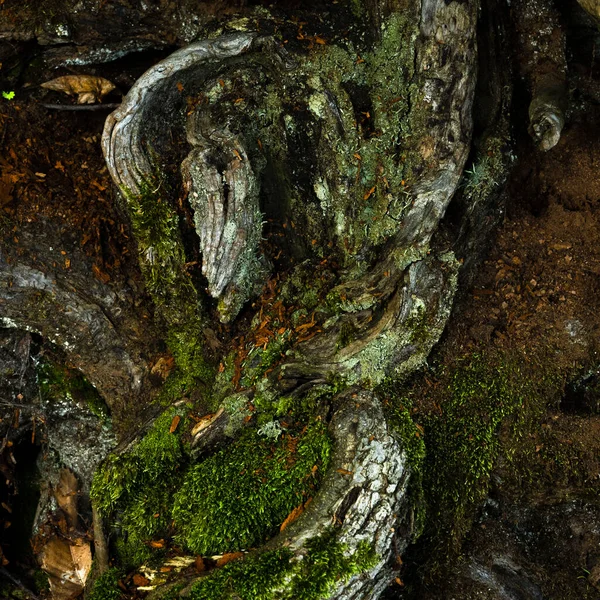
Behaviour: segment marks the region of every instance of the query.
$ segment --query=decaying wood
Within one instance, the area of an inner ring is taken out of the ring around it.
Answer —
[[[558,143],[565,121],[565,114],[567,101],[565,41],[564,34],[561,28],[558,11],[553,2],[546,0],[519,0],[511,5],[519,46],[518,58],[520,71],[527,81],[531,92],[531,101],[529,109],[529,132],[537,146],[543,151],[548,151]]]
[[[369,573],[339,585],[332,599],[377,598],[391,579],[386,563],[391,553],[394,523],[404,523],[404,537],[394,543],[402,549],[410,538],[411,525],[406,506],[405,490],[409,472],[401,446],[389,433],[378,401],[368,388],[388,375],[407,373],[422,364],[443,329],[452,304],[458,266],[451,253],[429,253],[430,241],[457,187],[470,147],[472,124],[471,109],[475,83],[475,39],[477,6],[439,0],[426,0],[421,4],[419,41],[416,46],[415,71],[410,84],[419,90],[419,138],[413,142],[423,155],[420,176],[409,188],[410,202],[384,248],[380,248],[367,274],[341,281],[334,292],[344,299],[342,310],[311,339],[296,345],[267,377],[267,385],[280,394],[300,397],[335,374],[352,386],[331,403],[338,407],[329,426],[336,443],[335,456],[319,492],[304,513],[267,544],[268,549],[286,544],[300,560],[307,541],[331,525],[338,527],[338,539],[354,549],[363,538],[373,542],[382,561]],[[194,214],[210,296],[220,297],[236,279],[241,255],[256,257],[260,221],[258,173],[241,141],[243,133],[229,129],[227,122],[218,124],[200,106],[184,118],[167,111],[175,124],[179,122],[192,149],[182,165],[183,183]],[[226,35],[181,49],[142,75],[118,108],[107,120],[102,142],[107,164],[117,187],[137,194],[161,166],[156,154],[161,147],[159,131],[151,125],[161,107],[173,102],[174,110],[186,110],[179,99],[180,89],[210,79],[204,70],[238,56],[236,64],[255,53],[269,53],[275,47],[250,32]],[[226,407],[199,432],[194,442],[198,455],[214,449],[236,432],[230,430]],[[324,95],[329,104],[318,118],[340,124],[339,106],[345,101]],[[340,345],[341,331],[349,327],[355,332],[352,342]],[[236,236],[224,239],[229,218],[234,219]]]
[[[202,272],[208,280],[208,291],[213,298],[223,297],[220,307],[221,320],[228,321],[232,319],[249,296],[248,289],[257,283],[249,277],[239,276],[249,271],[248,266],[258,261],[257,257],[262,228],[263,217],[259,207],[258,185],[246,152],[238,138],[227,130],[218,130],[209,123],[199,109],[188,117],[187,138],[193,148],[181,165],[184,186],[190,205],[194,211],[194,219],[202,253]],[[225,163],[221,169],[216,166],[220,162]]]

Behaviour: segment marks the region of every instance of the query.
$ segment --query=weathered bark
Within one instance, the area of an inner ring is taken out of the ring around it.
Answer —
[[[362,7],[365,26],[354,24],[349,39],[328,22],[329,40],[315,34],[307,47],[302,28],[262,11],[230,26],[221,18],[222,36],[202,21],[193,31],[212,35],[182,48],[150,69],[133,86],[118,109],[107,118],[101,145],[136,241],[139,263],[155,307],[156,334],[136,310],[126,286],[102,284],[89,275],[90,265],[81,256],[81,270],[71,269],[63,279],[49,265],[36,267],[15,256],[0,263],[2,323],[35,331],[61,347],[106,399],[117,423],[128,421],[120,453],[131,450],[132,415],[142,415],[154,393],[151,367],[156,356],[154,341],[162,336],[181,367],[212,355],[213,363],[239,358],[238,381],[214,382],[205,375],[203,395],[222,401],[216,417],[193,440],[197,461],[229,443],[244,424],[230,408],[233,395],[249,403],[261,393],[300,401],[320,386],[341,383],[324,411],[336,450],[320,490],[302,515],[263,549],[289,548],[296,562],[306,555],[308,542],[333,525],[337,539],[351,555],[363,540],[369,542],[379,557],[376,567],[337,584],[331,598],[377,598],[391,579],[390,561],[407,546],[415,530],[410,499],[405,495],[411,473],[401,441],[387,424],[374,388],[388,377],[404,377],[423,364],[442,332],[452,306],[459,265],[447,242],[433,239],[460,181],[471,147],[473,98],[476,78],[476,27],[478,3],[425,0],[418,2],[369,2]],[[251,302],[268,279],[299,280],[310,289],[310,273],[329,261],[332,266],[312,317],[315,335],[295,338],[270,368],[241,391],[238,382],[252,370],[241,357],[250,342],[241,336],[255,330]],[[469,197],[461,248],[486,208],[487,196]],[[215,335],[210,328],[213,318],[233,324],[223,335],[227,347],[208,352]],[[98,59],[92,35],[76,38],[77,27],[67,34],[84,46],[79,62]],[[202,252],[202,279],[187,276],[194,246]],[[269,235],[263,219],[284,231],[275,250],[260,241]],[[137,45],[123,38],[109,46],[108,56],[114,58]],[[193,37],[174,28],[167,11],[164,27],[179,45]],[[160,27],[148,34],[137,32],[135,40],[158,46]],[[267,33],[281,27],[292,40],[286,46]],[[98,558],[105,567],[104,536],[96,530]],[[203,347],[196,355],[180,339],[185,336]],[[49,61],[64,60],[56,47],[49,52]],[[505,129],[506,124],[488,123],[485,130]],[[158,225],[145,217],[156,208]],[[509,93],[499,84],[493,98]],[[498,115],[506,108],[506,96],[498,104]]]
[[[372,8],[379,24],[372,52],[383,51],[384,44],[411,44],[411,60],[398,66],[408,72],[392,93],[411,95],[403,123],[411,128],[412,178],[405,193],[383,166],[374,175],[375,187],[366,193],[352,186],[344,162],[330,163],[331,144],[339,143],[343,152],[367,153],[370,148],[352,114],[353,96],[321,73],[318,61],[332,51],[327,47],[304,56],[286,52],[272,39],[250,32],[234,33],[190,45],[153,67],[133,86],[120,108],[107,119],[102,145],[109,168],[135,223],[149,187],[154,188],[151,202],[170,202],[164,193],[155,191],[174,177],[162,167],[178,155],[177,140],[185,137],[196,148],[185,159],[182,167],[203,255],[202,271],[208,280],[210,294],[218,298],[221,320],[232,320],[252,292],[252,282],[266,275],[264,270],[248,267],[258,260],[254,223],[256,188],[262,180],[261,209],[271,218],[307,224],[301,235],[293,231],[286,247],[298,247],[306,264],[317,260],[304,236],[314,234],[319,245],[328,234],[334,255],[345,267],[328,297],[338,299],[339,308],[320,315],[321,329],[309,340],[295,344],[262,384],[260,391],[300,398],[335,376],[351,388],[331,404],[336,408],[330,426],[337,450],[320,491],[304,514],[266,548],[287,547],[300,561],[308,543],[333,523],[340,525],[335,538],[353,552],[364,539],[373,544],[380,562],[367,573],[338,584],[332,598],[376,598],[389,582],[388,563],[394,547],[401,553],[413,532],[404,491],[410,473],[397,442],[390,436],[377,400],[369,389],[388,376],[409,373],[422,363],[442,331],[450,309],[456,282],[457,264],[451,253],[429,253],[430,241],[457,186],[470,148],[472,99],[475,82],[475,6],[425,1],[420,8],[419,27],[406,26],[407,39],[385,39],[398,13]],[[279,213],[270,214],[264,180],[278,175],[268,169],[279,162],[287,177],[303,183],[322,203],[299,203],[288,190]],[[248,87],[243,90],[249,116],[210,98],[243,80],[244,63],[263,72],[274,96],[266,98]],[[248,144],[255,135],[253,110],[280,97],[285,99],[269,117],[286,124],[259,143],[266,159]],[[200,455],[226,441],[225,431],[232,426],[226,398],[220,413],[196,441]],[[352,216],[359,198],[383,224],[383,230],[358,231]],[[165,264],[153,245],[141,243],[140,260],[146,272]],[[312,162],[293,157],[301,150],[291,143],[296,138],[318,139]],[[225,288],[243,272],[247,282],[237,299],[228,298]],[[307,104],[303,78],[307,77],[311,94],[301,122],[284,104]],[[382,210],[368,198],[385,190],[387,206]],[[198,106],[186,107],[181,90],[199,99]],[[392,544],[394,520],[402,524],[403,536]],[[377,72],[366,76],[376,90]],[[344,341],[344,331],[353,331],[352,342]],[[397,140],[399,131],[380,133]],[[236,258],[246,251],[245,261]],[[167,137],[164,122],[171,127]]]

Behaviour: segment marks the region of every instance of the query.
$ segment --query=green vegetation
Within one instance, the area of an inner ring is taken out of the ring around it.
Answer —
[[[15,92],[13,91],[2,91],[2,97],[7,100],[13,100],[15,96]]]
[[[99,576],[94,582],[93,586],[87,600],[119,600],[122,596],[118,583],[120,573],[118,569],[112,568],[106,572]]]
[[[96,472],[92,486],[91,496],[101,514],[114,522],[121,529],[115,548],[122,566],[133,567],[162,554],[165,543],[155,550],[151,542],[173,537],[194,553],[211,554],[244,548],[261,543],[274,533],[292,510],[313,496],[327,467],[331,451],[331,443],[323,424],[317,419],[300,431],[287,431],[276,440],[263,436],[249,429],[242,433],[240,439],[198,464],[189,467],[189,450],[182,439],[182,433],[190,427],[186,415],[189,407],[173,407],[162,414],[143,438],[128,452],[119,456],[111,455]],[[176,430],[170,434],[170,426],[176,416],[183,418]]]
[[[168,404],[203,382],[208,382],[214,374],[203,355],[201,307],[198,296],[185,267],[186,261],[182,238],[179,229],[179,218],[175,210],[166,199],[169,195],[165,180],[157,177],[142,184],[138,194],[123,190],[139,252],[139,261],[146,285],[155,305],[158,321],[166,330],[166,342],[174,357],[177,368],[170,376],[170,380],[162,395],[163,404]]]
[[[36,374],[42,397],[47,399],[58,400],[67,399],[84,405],[103,422],[109,421],[110,415],[109,408],[96,390],[85,378],[80,371],[62,366],[44,359],[38,364]]]
[[[340,580],[347,580],[352,576],[372,568],[378,561],[377,555],[369,545],[361,542],[355,552],[349,554],[347,546],[336,541],[334,529],[329,529],[320,536],[308,541],[306,545],[307,551],[302,561],[292,560],[292,553],[286,549],[267,552],[230,563],[194,584],[190,589],[189,600],[223,600],[237,598],[241,600],[317,600],[328,596]]]
[[[272,535],[292,510],[313,495],[329,461],[331,446],[325,427],[320,421],[313,421],[306,429],[294,435],[288,433],[275,442],[249,430],[242,433],[240,438],[231,445],[190,469],[174,499],[173,518],[180,533],[175,538],[191,551],[204,555],[244,549],[260,544]]]
[[[185,415],[189,407],[184,406],[166,410],[155,422],[143,439],[129,452],[119,456],[111,455],[96,472],[92,485],[91,496],[101,514],[105,516],[114,515],[121,530],[118,548],[121,560],[126,565],[137,566],[152,556],[153,552],[148,542],[154,539],[168,535],[171,521],[172,492],[181,483],[183,467],[187,459],[187,453],[181,439],[181,432],[185,430]],[[170,433],[170,427],[175,415],[183,419],[174,433]]]
[[[433,540],[437,558],[455,554],[465,535],[470,529],[477,509],[487,495],[492,471],[501,450],[509,463],[515,456],[515,449],[524,444],[547,405],[551,390],[556,389],[557,383],[542,366],[535,364],[536,376],[532,377],[531,368],[520,356],[505,356],[473,355],[455,364],[450,375],[444,374],[449,388],[437,392],[434,397],[440,404],[439,413],[431,413],[423,419],[427,452],[423,482],[428,505],[428,534]]]

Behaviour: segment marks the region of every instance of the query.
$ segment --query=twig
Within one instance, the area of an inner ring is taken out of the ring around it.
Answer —
[[[105,109],[113,110],[119,107],[120,103],[93,104],[87,105],[76,105],[50,104],[42,103],[41,106],[52,110],[75,111],[90,111],[107,110]]]
[[[94,537],[95,557],[98,576],[108,571],[109,565],[109,557],[106,539],[104,533],[103,522],[96,505],[94,501],[92,504],[93,532]]]
[[[8,579],[17,586],[25,592],[34,600],[40,600],[40,598],[30,590],[15,577],[11,574],[4,568],[0,566],[0,575]]]

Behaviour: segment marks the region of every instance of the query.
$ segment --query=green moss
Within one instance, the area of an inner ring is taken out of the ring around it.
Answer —
[[[524,370],[526,364],[521,358],[501,356],[493,358],[483,355],[474,355],[456,366],[443,402],[441,415],[431,415],[424,420],[427,444],[427,457],[424,473],[424,484],[430,509],[429,522],[434,528],[429,532],[436,541],[439,554],[444,555],[456,551],[471,526],[476,510],[487,495],[491,474],[500,451],[500,427],[507,427],[508,450],[505,454],[507,459],[511,459],[510,445],[518,445],[537,419],[547,400],[546,395],[553,382],[545,378],[542,386]]]
[[[334,529],[329,529],[324,534],[308,541],[306,545],[307,551],[302,560],[293,560],[291,551],[284,549],[267,552],[230,563],[192,586],[189,594],[190,600],[223,600],[236,598],[242,600],[318,600],[329,596],[339,581],[346,581],[351,577],[372,568],[378,561],[377,555],[367,543],[361,542],[354,552],[350,552],[347,546],[336,541]]]
[[[43,359],[37,366],[36,373],[41,395],[47,399],[60,400],[68,399],[84,405],[103,422],[109,421],[110,413],[107,405],[95,389],[78,370],[68,368]]]
[[[383,399],[383,406],[386,419],[395,435],[400,439],[402,449],[406,454],[411,473],[406,496],[409,500],[414,516],[414,527],[413,540],[417,539],[423,531],[427,515],[427,506],[423,484],[423,472],[426,456],[426,444],[423,427],[413,419],[414,409],[414,402],[411,397],[402,394],[403,389],[400,381],[396,379],[387,379],[377,390],[377,395]]]
[[[332,445],[321,421],[313,421],[304,432],[282,436],[276,443],[261,437],[253,431],[246,431],[232,444],[189,470],[181,488],[174,497],[173,519],[180,532],[177,539],[193,553],[212,554],[243,549],[260,544],[273,534],[293,509],[313,495],[328,464]]]
[[[158,418],[143,439],[130,451],[119,456],[110,455],[97,471],[92,484],[91,496],[101,514],[106,517],[113,517],[121,531],[119,538],[119,555],[125,565],[138,565],[152,556],[154,551],[147,545],[150,540],[168,535],[171,521],[170,515],[173,492],[181,482],[183,469],[187,459],[187,453],[181,439],[181,433],[185,428],[185,419],[174,433],[170,433],[170,425],[176,415],[184,418],[188,407],[169,408]]]
[[[44,570],[38,569],[34,571],[33,576],[32,576],[36,591],[42,593],[47,593],[50,589],[48,575]]]
[[[171,392],[178,386],[183,393],[200,383],[210,381],[214,373],[204,357],[201,311],[198,295],[186,270],[186,259],[183,243],[179,229],[179,218],[176,211],[167,200],[169,196],[166,182],[161,177],[142,183],[139,194],[123,191],[131,220],[133,232],[138,246],[140,267],[148,290],[155,305],[157,321],[166,331],[166,342],[174,357],[178,370],[171,376],[178,381],[176,385],[171,385]]]
[[[99,576],[94,582],[93,586],[87,600],[119,600],[122,596],[118,583],[120,574],[119,570],[115,568],[111,568],[106,572]]]
[[[496,137],[489,137],[469,169],[465,170],[461,185],[468,200],[472,202],[483,200],[496,190],[504,181],[506,177],[508,159],[505,152],[506,140]]]

